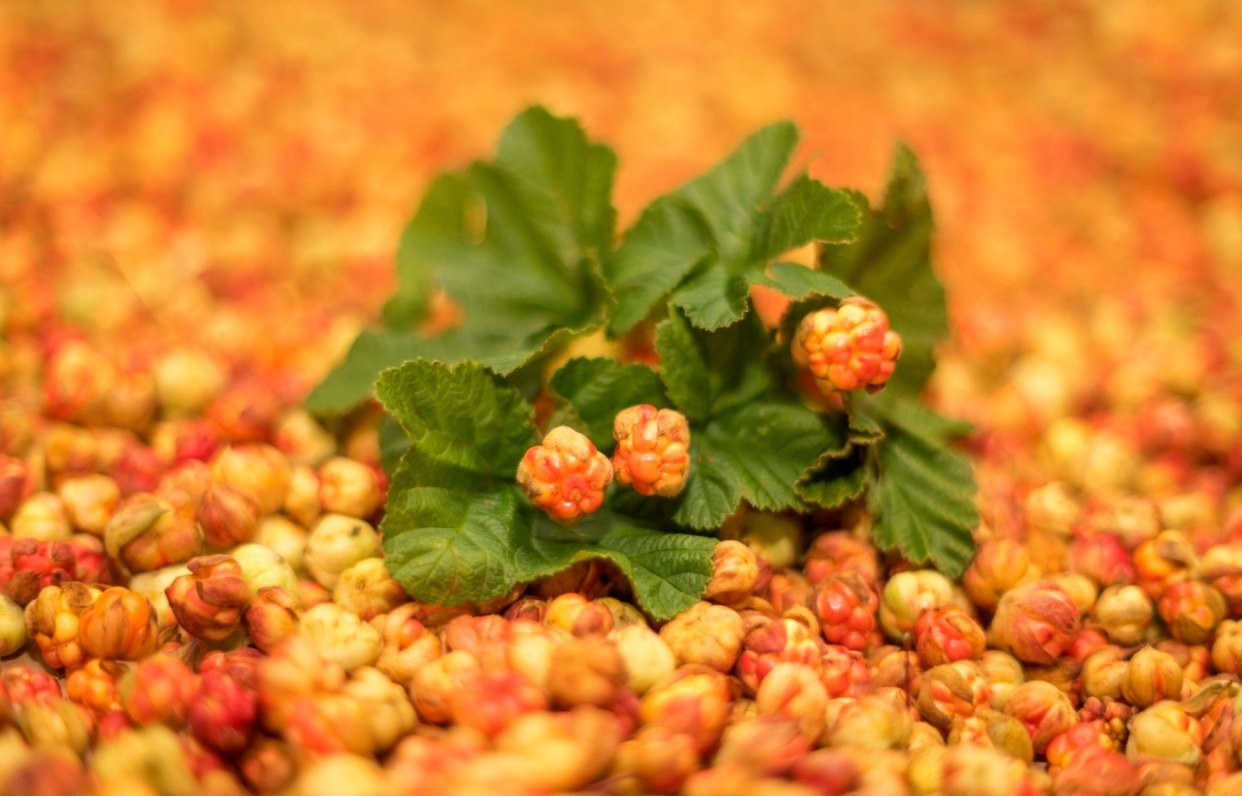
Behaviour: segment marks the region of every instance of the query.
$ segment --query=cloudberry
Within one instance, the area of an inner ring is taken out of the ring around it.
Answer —
[[[522,458],[517,471],[517,480],[534,504],[560,522],[571,523],[596,510],[602,505],[605,489],[612,480],[613,470],[608,460],[586,436],[566,426],[559,426],[547,432],[541,444],[531,447]]]
[[[887,315],[873,302],[860,296],[844,299],[838,308],[823,308],[806,316],[799,324],[793,340],[793,354],[795,361],[805,364],[824,390],[834,389],[842,392],[863,389],[874,393],[883,388],[892,374],[902,348],[901,336],[890,329]]]
[[[640,404],[623,410],[615,416],[613,433],[617,443],[612,462],[619,483],[631,486],[640,494],[649,496],[674,497],[682,491],[685,485],[690,462],[688,453],[690,434],[688,423],[683,414],[671,409],[657,409],[649,404]]]

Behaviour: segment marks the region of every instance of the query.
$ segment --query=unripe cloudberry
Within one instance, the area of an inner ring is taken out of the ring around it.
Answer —
[[[823,308],[808,315],[800,322],[793,340],[793,353],[795,360],[806,365],[821,387],[844,392],[861,389],[876,392],[883,388],[893,372],[902,347],[901,337],[890,329],[887,315],[873,302],[860,296],[844,299],[838,308]]]
[[[612,462],[618,482],[632,487],[640,494],[649,496],[676,497],[684,488],[690,463],[688,452],[690,435],[688,423],[683,414],[670,409],[657,409],[649,404],[640,404],[623,410],[615,416],[613,435],[617,442]]]
[[[541,444],[531,447],[522,458],[517,471],[517,480],[534,504],[560,522],[571,523],[595,511],[602,505],[605,489],[612,480],[613,470],[609,461],[586,436],[566,426],[558,426],[547,432]]]

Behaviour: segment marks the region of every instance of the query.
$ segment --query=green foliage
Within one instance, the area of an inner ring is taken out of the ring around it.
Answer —
[[[871,209],[861,195],[798,175],[781,187],[798,139],[794,126],[783,122],[760,130],[712,170],[651,203],[616,244],[610,194],[617,159],[573,122],[536,107],[516,117],[501,138],[495,158],[436,179],[403,236],[398,257],[399,289],[385,307],[384,326],[361,334],[346,358],[312,394],[306,406],[324,415],[348,411],[374,393],[389,413],[380,430],[381,454],[392,477],[382,530],[389,569],[417,599],[444,604],[491,599],[522,583],[591,558],[609,559],[631,580],[638,603],[658,619],[668,618],[698,600],[712,572],[713,533],[741,506],[804,512],[866,498],[876,543],[957,576],[970,559],[972,527],[978,522],[970,465],[949,443],[969,429],[918,406],[917,397],[934,368],[934,348],[947,332],[943,289],[930,269],[932,219],[922,175],[912,152],[899,146],[882,208]],[[675,498],[647,498],[610,486],[603,509],[571,526],[558,525],[533,507],[514,482],[519,460],[545,429],[562,423],[579,429],[608,454],[616,412],[641,402],[678,409],[691,423],[691,465],[685,490]],[[804,394],[786,342],[803,315],[857,293],[879,302],[903,337],[905,351],[888,389],[878,396],[850,395],[842,412],[825,411],[819,397]],[[600,327],[620,343],[647,334],[659,366],[576,356],[549,373],[552,356],[576,337]],[[793,301],[777,330],[767,329],[750,307],[752,285],[772,287]],[[464,311],[465,323],[433,337],[419,330],[441,290]],[[782,254],[811,242],[825,244],[815,269],[780,261]],[[533,401],[544,410],[538,428]]]

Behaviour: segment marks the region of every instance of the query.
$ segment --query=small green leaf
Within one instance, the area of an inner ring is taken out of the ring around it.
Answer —
[[[381,420],[378,432],[380,448],[380,456],[382,469],[391,476],[396,470],[402,458],[410,446],[410,441],[401,426],[390,413],[385,412]]]
[[[835,508],[861,495],[866,489],[867,479],[865,461],[866,448],[850,445],[839,456],[827,457],[800,477],[795,485],[795,491],[805,502],[824,508]]]
[[[868,494],[868,506],[873,515],[872,535],[879,547],[898,550],[915,563],[931,561],[948,576],[956,578],[965,570],[974,552],[972,530],[979,524],[979,514],[973,499],[976,489],[970,464],[965,457],[945,445],[941,432],[949,425],[931,413],[902,400],[898,411],[883,411],[882,404],[874,403],[867,408],[878,410],[886,432],[884,439],[873,446],[873,465]]]
[[[750,402],[771,388],[772,380],[762,364],[763,353],[769,343],[769,336],[759,320],[752,315],[733,325],[716,331],[708,332],[694,328],[680,312],[674,311],[656,328],[656,349],[660,356],[661,374],[670,400],[692,421],[705,421],[712,415]]]
[[[667,295],[694,269],[714,257],[715,242],[710,228],[697,209],[679,196],[669,195],[657,199],[646,208],[634,226],[626,235],[614,256],[605,261],[605,272],[616,302],[609,324],[609,332],[615,337],[622,335],[646,317],[663,296]]]
[[[575,358],[563,365],[553,376],[549,385],[553,393],[570,405],[579,424],[574,426],[584,433],[602,450],[610,450],[613,444],[613,420],[618,411],[637,404],[651,404],[660,408],[668,405],[659,376],[651,368],[637,364],[623,365],[615,360],[604,358]]]
[[[839,448],[844,442],[825,418],[792,401],[756,400],[713,418],[705,426],[692,428],[691,445],[692,461],[686,487],[672,518],[678,523],[697,530],[716,530],[744,499],[755,508],[768,510],[804,509],[808,506],[795,489],[795,482],[816,463],[824,450]]]
[[[424,487],[487,490],[494,482],[511,483],[523,453],[539,441],[533,422],[533,410],[517,391],[500,383],[497,377],[475,362],[452,366],[425,360],[415,360],[382,372],[376,386],[377,396],[410,438],[410,448],[402,460],[402,466],[417,471],[417,483]]]
[[[892,328],[902,336],[903,351],[887,389],[909,395],[918,395],[935,367],[934,348],[948,332],[945,290],[931,269],[932,216],[924,178],[914,154],[904,145],[899,145],[895,154],[883,208],[866,213],[856,243],[844,246],[824,246],[820,263],[824,269],[839,276],[856,291],[879,304],[888,314]]]
[[[713,331],[735,323],[744,317],[749,309],[749,283],[744,276],[727,271],[711,260],[707,260],[689,276],[673,294],[673,302],[684,311],[687,318],[698,328]]]
[[[805,175],[796,178],[772,203],[756,224],[748,257],[750,261],[762,262],[814,241],[829,243],[846,243],[854,240],[862,217],[862,210],[866,205],[864,196],[854,191],[830,188]]]
[[[591,520],[606,531],[590,543],[545,540],[532,535],[523,536],[515,552],[515,567],[521,581],[559,572],[579,560],[602,558],[614,562],[630,581],[638,604],[658,620],[666,620],[687,609],[701,597],[713,572],[712,556],[716,545],[715,538],[662,531],[610,512],[601,512]]]
[[[799,265],[795,263],[779,262],[770,266],[767,274],[761,274],[753,280],[753,284],[759,284],[776,289],[784,295],[799,300],[815,295],[843,299],[855,295],[848,285],[828,273]]]

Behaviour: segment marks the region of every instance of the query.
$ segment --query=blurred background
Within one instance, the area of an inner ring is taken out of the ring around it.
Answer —
[[[306,0],[86,0],[0,3],[0,311],[10,336],[7,361],[39,355],[15,342],[23,331],[62,326],[91,335],[130,361],[194,340],[258,371],[279,373],[285,396],[295,402],[375,313],[390,289],[396,238],[432,175],[489,153],[505,121],[530,102],[573,116],[620,153],[617,200],[625,225],[641,205],[716,161],[754,128],[780,118],[793,118],[804,132],[797,163],[822,180],[878,194],[895,139],[908,141],[927,170],[938,223],[938,269],[949,286],[956,339],[946,351],[935,394],[950,408],[999,429],[1029,429],[1102,400],[1139,402],[1159,390],[1196,388],[1237,361],[1235,305],[1242,257],[1242,5],[1228,2],[872,2],[689,0],[685,2]],[[1097,380],[1104,369],[1129,378]]]

